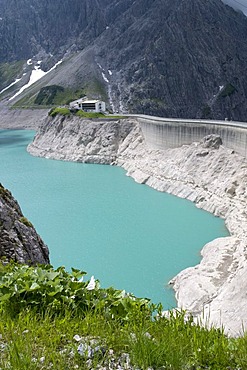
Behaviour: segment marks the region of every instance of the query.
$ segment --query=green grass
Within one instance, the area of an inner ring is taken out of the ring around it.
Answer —
[[[28,109],[37,107],[40,108],[40,106],[34,104],[34,102],[36,98],[37,94],[34,95],[30,93],[30,94],[25,95],[24,97],[20,99],[15,103],[12,106],[13,109]],[[47,110],[47,105],[46,108]]]
[[[79,98],[85,96],[84,90],[83,88],[75,90],[69,88],[65,88],[61,86],[53,85],[49,85],[51,86],[46,86],[40,89],[39,92],[33,93],[32,92],[26,95],[15,103],[13,106],[15,108],[46,108],[44,109],[55,107],[61,105],[66,105],[70,102]]]
[[[82,110],[79,110],[75,112],[77,113],[72,113],[68,108],[64,107],[54,107],[49,111],[48,115],[52,117],[54,117],[58,115],[67,116],[74,115],[78,117],[89,119],[96,119],[100,118],[105,119],[122,119],[126,117],[124,116],[105,115],[104,113],[96,112],[86,112]]]
[[[46,86],[40,89],[40,90],[34,102],[34,104],[41,105],[53,105],[54,100],[58,94],[64,93],[64,89],[65,90],[62,86],[56,85],[52,85],[50,86]]]
[[[57,108],[53,108],[49,111],[48,115],[52,117],[55,117],[56,115],[69,116],[71,115],[69,114],[71,114],[69,109],[64,107],[55,107]]]
[[[62,268],[55,270],[50,266],[29,267],[25,265],[0,265],[0,369],[22,370],[43,369],[94,369],[102,367],[117,369],[117,362],[122,362],[122,368],[128,369],[127,364],[129,360],[134,369],[152,369],[197,370],[201,369],[222,370],[247,370],[247,335],[236,339],[226,337],[221,329],[206,329],[195,324],[191,318],[186,318],[185,313],[173,311],[165,317],[157,316],[163,307],[153,305],[146,300],[135,298],[113,288],[101,289],[97,281],[93,290],[87,290],[88,283],[77,280],[86,273],[73,269],[70,274]],[[80,342],[86,348],[83,354],[77,353]],[[95,351],[90,358],[88,349]]]
[[[69,103],[69,102],[82,97],[85,96],[84,91],[83,89],[77,90],[75,91],[71,89],[56,85],[52,85],[48,86],[42,87],[34,101],[34,105],[49,106],[64,105]]]
[[[85,112],[82,110],[80,110],[76,112],[76,116],[84,118],[103,118],[107,117],[102,113],[98,112]]]
[[[33,227],[32,223],[25,217],[21,217],[19,220],[19,221],[28,227]]]

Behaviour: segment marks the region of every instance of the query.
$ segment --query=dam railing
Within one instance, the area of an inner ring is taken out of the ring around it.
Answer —
[[[206,136],[212,134],[218,134],[222,139],[224,146],[231,149],[244,156],[247,157],[247,122],[228,121],[218,120],[189,119],[169,118],[158,117],[145,115],[132,114],[127,116],[135,118],[139,121],[145,139],[149,147],[156,149],[162,149],[173,148],[200,141]]]

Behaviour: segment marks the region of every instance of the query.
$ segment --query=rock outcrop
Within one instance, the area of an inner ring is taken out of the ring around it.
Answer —
[[[94,120],[82,119],[74,116],[67,118],[58,115],[53,119],[48,117],[36,135],[33,143],[29,145],[28,150],[32,155],[55,159],[88,163],[111,164],[116,161],[118,154],[120,145],[130,133],[133,128],[132,121],[128,120],[112,120],[107,121],[98,119]]]
[[[24,217],[18,204],[9,191],[0,184],[0,258],[10,262],[11,260],[22,263],[26,263],[31,265],[39,263],[44,264],[49,264],[49,254],[47,246],[43,242],[35,230],[32,224]]]
[[[200,264],[183,271],[171,281],[175,290],[178,306],[186,309],[202,321],[206,321],[217,326],[224,325],[226,332],[232,335],[239,335],[247,325],[245,308],[247,301],[247,281],[245,277],[247,270],[247,215],[246,208],[247,186],[247,160],[221,145],[221,138],[215,135],[204,138],[201,143],[195,143],[178,148],[163,150],[153,150],[147,147],[139,123],[133,119],[117,121],[83,121],[76,118],[68,119],[57,117],[53,119],[48,118],[36,136],[33,143],[29,145],[28,150],[31,154],[57,159],[99,163],[116,164],[126,169],[128,175],[133,177],[137,182],[146,184],[160,191],[170,193],[195,202],[197,206],[225,219],[226,225],[230,233],[230,237],[217,239],[206,245],[202,251],[202,260]]]

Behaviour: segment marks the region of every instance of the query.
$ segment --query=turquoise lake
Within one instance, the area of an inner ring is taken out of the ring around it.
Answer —
[[[10,190],[19,203],[25,216],[30,219],[49,248],[51,263],[55,268],[63,264],[67,269],[75,267],[88,272],[88,279],[92,275],[99,279],[103,287],[111,286],[131,292],[137,296],[151,298],[155,303],[162,302],[165,308],[172,308],[175,303],[173,290],[167,286],[168,281],[184,268],[197,264],[200,260],[200,251],[203,245],[217,237],[229,235],[223,221],[202,210],[197,209],[193,203],[152,189],[147,186],[138,184],[125,175],[125,171],[119,167],[65,162],[33,157],[26,152],[26,147],[33,137],[34,131],[14,130],[0,130],[0,182]]]

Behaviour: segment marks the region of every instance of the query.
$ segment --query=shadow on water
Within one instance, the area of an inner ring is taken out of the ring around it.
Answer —
[[[27,144],[27,140],[25,136],[22,136],[24,135],[20,133],[20,134],[17,133],[13,135],[13,132],[11,136],[9,134],[9,130],[0,130],[0,146],[12,146],[16,147],[17,146],[26,146]]]

